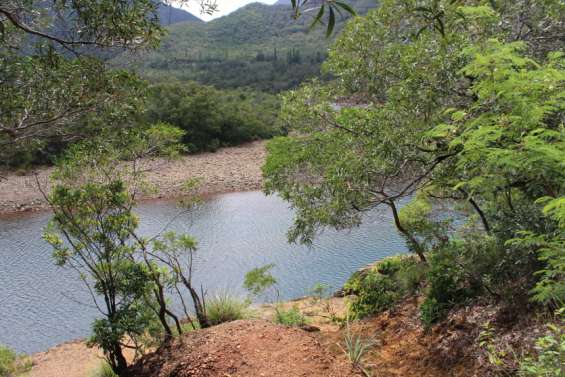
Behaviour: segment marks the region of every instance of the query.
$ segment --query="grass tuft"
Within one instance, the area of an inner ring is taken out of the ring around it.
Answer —
[[[251,314],[249,307],[250,305],[249,301],[233,296],[227,293],[219,293],[206,303],[206,308],[209,321],[213,325],[249,318]]]

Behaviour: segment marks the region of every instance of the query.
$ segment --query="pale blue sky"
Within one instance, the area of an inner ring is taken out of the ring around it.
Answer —
[[[239,8],[247,4],[255,2],[260,2],[268,4],[273,4],[278,0],[215,0],[218,5],[218,11],[211,16],[204,14],[200,14],[200,6],[197,1],[193,1],[188,3],[188,5],[184,5],[181,7],[188,10],[192,13],[202,19],[207,21],[212,19],[217,18],[230,13]]]

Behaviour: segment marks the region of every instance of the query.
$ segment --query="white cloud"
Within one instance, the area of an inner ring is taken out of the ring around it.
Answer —
[[[200,14],[201,9],[198,1],[194,0],[189,2],[181,7],[189,11],[198,17],[206,21],[226,15],[247,4],[255,2],[260,2],[269,4],[273,4],[278,0],[217,0],[216,2],[218,6],[218,11],[211,15],[204,14]]]

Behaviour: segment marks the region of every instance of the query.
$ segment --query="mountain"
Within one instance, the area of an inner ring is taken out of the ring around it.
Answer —
[[[269,5],[258,3],[252,3],[237,10],[229,15],[207,22],[180,22],[168,27],[169,33],[157,50],[138,55],[123,55],[113,61],[115,65],[133,68],[152,81],[173,78],[184,80],[192,80],[222,88],[249,87],[261,90],[275,92],[295,87],[303,80],[320,75],[320,67],[327,55],[327,49],[332,40],[325,38],[323,26],[309,32],[309,26],[312,19],[306,16],[294,21],[288,5],[281,4]],[[361,15],[377,5],[375,0],[350,0],[349,2]],[[335,30],[339,32],[347,20],[345,16],[337,21]]]
[[[158,13],[161,25],[166,26],[172,25],[177,23],[190,21],[193,22],[205,23],[201,19],[195,16],[189,12],[182,9],[167,5],[161,2],[158,8]]]

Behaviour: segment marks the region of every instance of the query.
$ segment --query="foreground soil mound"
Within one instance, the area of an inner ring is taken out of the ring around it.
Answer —
[[[338,377],[361,376],[344,357],[333,355],[322,346],[315,335],[296,328],[283,327],[264,321],[236,321],[211,328],[186,334],[151,354],[144,357],[130,368],[130,375],[138,377],[205,377],[220,376],[273,377],[277,376],[292,377],[304,376],[313,377]]]

